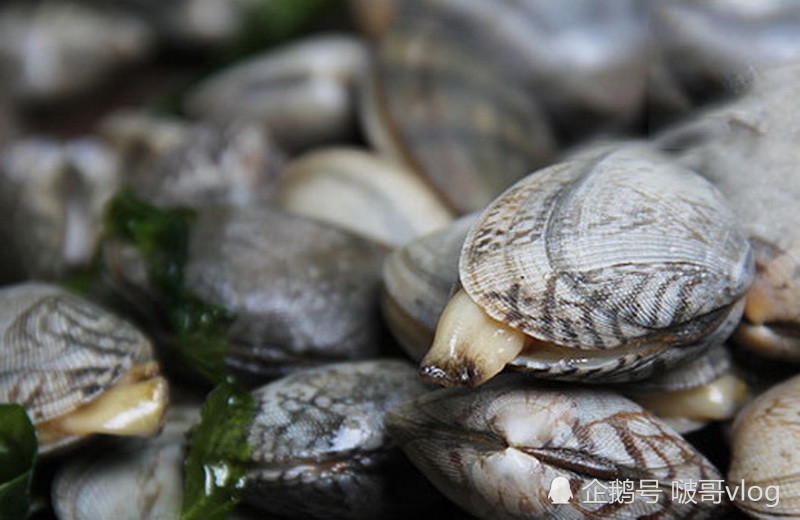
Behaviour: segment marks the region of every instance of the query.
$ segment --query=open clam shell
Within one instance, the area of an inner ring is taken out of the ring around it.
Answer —
[[[167,383],[158,373],[159,368],[153,357],[152,345],[138,330],[123,320],[84,300],[53,286],[34,283],[5,287],[0,293],[0,401],[21,403],[37,428],[41,452],[46,453],[65,446],[93,433],[106,433],[122,435],[144,435],[158,432],[167,401]]]
[[[643,379],[658,371],[696,358],[713,343],[723,341],[736,325],[742,310],[742,299],[753,276],[752,252],[730,209],[718,191],[700,176],[643,147],[630,146],[595,157],[563,163],[535,172],[505,192],[485,210],[465,241],[460,263],[460,277],[464,290],[454,297],[439,324],[436,341],[423,363],[422,374],[443,384],[480,384],[508,362],[544,377],[612,382]],[[488,320],[482,336],[474,335],[482,315]],[[491,346],[491,336],[500,339]]]

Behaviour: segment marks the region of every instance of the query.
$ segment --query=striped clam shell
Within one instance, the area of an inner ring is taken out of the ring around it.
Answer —
[[[505,192],[485,210],[465,241],[460,262],[461,283],[468,294],[488,315],[534,338],[552,343],[568,352],[577,348],[585,366],[562,362],[559,357],[538,363],[534,356],[522,356],[513,363],[558,377],[628,374],[622,379],[640,379],[655,371],[654,359],[671,366],[701,353],[690,344],[705,348],[710,341],[721,341],[732,330],[741,313],[741,300],[753,276],[752,251],[721,195],[706,180],[642,146],[630,145],[608,153],[559,164],[532,174]],[[681,349],[665,349],[667,344],[680,345]]]
[[[386,259],[383,266],[383,314],[392,332],[412,359],[420,360],[431,345],[438,320],[458,280],[458,258],[466,235],[478,215],[471,214],[461,217],[446,228],[426,235],[412,241],[403,247],[394,250]]]
[[[378,149],[406,164],[431,182],[453,208],[462,213],[481,209],[503,190],[532,169],[548,163],[555,145],[543,114],[519,82],[504,76],[493,64],[469,48],[468,41],[457,29],[434,17],[410,16],[399,19],[382,39],[364,99],[364,121],[369,139]]]
[[[719,506],[709,502],[682,503],[672,498],[672,486],[683,487],[682,482],[705,480],[721,481],[721,476],[707,460],[671,428],[634,403],[612,392],[569,387],[536,387],[521,378],[506,377],[475,389],[449,389],[428,393],[389,412],[387,419],[389,431],[412,461],[445,495],[479,518],[505,519],[566,518],[707,518]],[[648,498],[636,490],[628,500],[611,501],[601,495],[615,480],[628,481],[638,490],[656,481],[655,491]],[[568,501],[553,503],[548,492],[558,477],[565,480]],[[593,504],[593,489],[600,490]]]
[[[754,518],[797,518],[800,514],[800,454],[797,448],[800,440],[800,376],[795,376],[769,390],[747,405],[736,418],[732,431],[732,453],[728,479],[730,485],[744,485],[746,492],[738,494],[733,499],[735,505]]]
[[[28,283],[4,288],[0,292],[0,402],[17,402],[24,406],[34,423],[38,424],[64,415],[89,402],[120,380],[135,364],[152,360],[153,354],[149,341],[130,324],[84,300],[53,286],[36,283]]]

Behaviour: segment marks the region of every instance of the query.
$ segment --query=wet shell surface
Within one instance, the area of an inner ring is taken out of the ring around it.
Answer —
[[[228,333],[231,346],[229,363],[238,369],[271,377],[306,366],[376,356],[383,346],[379,317],[379,283],[384,251],[374,243],[335,227],[273,209],[217,206],[200,211],[191,233],[185,279],[186,287],[207,302],[221,306],[235,313],[236,319]]]
[[[538,388],[521,379],[504,377],[505,381],[495,381],[478,389],[451,389],[432,392],[389,412],[387,419],[389,432],[415,464],[448,497],[472,514],[486,519],[675,518],[708,518],[716,506],[709,502],[681,503],[671,500],[671,486],[699,480],[721,480],[721,476],[707,460],[671,428],[632,402],[612,392],[559,386]],[[656,491],[647,499],[636,490],[629,502],[602,500],[592,503],[593,488],[602,492],[615,480],[631,480],[635,490],[657,480]],[[547,494],[557,477],[565,479],[566,500],[555,505]]]
[[[732,455],[728,478],[730,485],[744,486],[747,490],[734,498],[734,504],[752,517],[765,519],[782,518],[795,518],[800,516],[800,420],[800,375],[772,388],[747,405],[736,418],[732,432]]]
[[[460,262],[460,277],[465,296],[452,299],[483,312],[501,328],[510,341],[519,341],[504,357],[519,355],[512,363],[545,377],[609,382],[642,379],[659,370],[689,361],[729,335],[741,315],[742,298],[752,279],[753,267],[749,244],[719,192],[706,179],[641,146],[629,146],[597,157],[564,163],[533,173],[498,197],[482,214],[465,241]],[[445,354],[452,323],[462,323],[456,317],[440,321],[435,344],[421,370],[430,379],[452,384],[478,384],[492,375],[480,364],[493,354],[461,328],[463,352]],[[494,371],[503,368],[500,357]]]
[[[24,406],[38,430],[41,453],[46,453],[92,433],[113,433],[127,429],[126,420],[137,424],[137,416],[142,419],[140,428],[132,427],[130,434],[151,433],[158,430],[166,402],[166,382],[159,377],[150,342],[133,326],[88,302],[53,286],[35,283],[5,287],[0,294],[0,402],[17,402]]]
[[[296,373],[253,391],[259,409],[249,430],[248,441],[252,448],[248,490],[245,497],[249,503],[273,514],[304,518],[407,518],[421,513],[436,493],[425,487],[424,478],[413,470],[388,436],[383,422],[386,411],[425,392],[427,388],[417,379],[413,366],[402,360],[376,360],[337,364]]]

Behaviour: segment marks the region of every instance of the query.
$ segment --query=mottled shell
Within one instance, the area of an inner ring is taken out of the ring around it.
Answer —
[[[343,142],[353,138],[356,128],[355,103],[355,86],[357,79],[366,70],[368,63],[366,46],[358,39],[347,35],[327,34],[309,38],[251,58],[221,71],[200,84],[187,94],[185,105],[190,115],[215,120],[243,119],[259,124],[268,129],[282,147],[294,152],[325,143]]]
[[[214,203],[241,205],[262,204],[274,195],[278,177],[286,162],[285,156],[266,131],[257,125],[241,123],[218,125],[205,123],[194,125],[183,130],[179,144],[170,147],[161,155],[154,158],[150,164],[146,161],[137,168],[133,167],[125,173],[126,181],[137,196],[146,201],[159,206],[184,206],[198,209]],[[167,123],[161,123],[163,130],[167,131]]]
[[[394,250],[387,258],[383,267],[383,280],[384,288],[382,302],[384,316],[395,337],[412,359],[419,361],[430,347],[439,317],[452,294],[453,288],[458,281],[458,264],[460,252],[467,233],[477,218],[476,213],[460,218],[447,228],[414,240],[404,247]]]
[[[362,114],[369,139],[375,147],[410,167],[429,181],[458,212],[464,213],[481,209],[505,188],[531,170],[548,162],[553,152],[554,144],[543,115],[518,82],[504,76],[489,59],[484,59],[469,48],[469,40],[452,25],[429,16],[407,18],[394,24],[381,41],[373,71],[364,92]]]
[[[238,369],[273,376],[288,370],[333,361],[376,356],[382,347],[378,300],[383,251],[373,243],[337,228],[272,209],[217,206],[200,211],[191,232],[185,286],[205,301],[228,308],[237,315],[229,333],[231,348],[229,362]]]
[[[0,224],[0,240],[3,246],[0,252],[0,280],[15,280],[25,278],[34,278],[42,280],[59,280],[86,266],[90,260],[102,229],[104,205],[121,185],[118,163],[114,154],[99,142],[90,139],[61,142],[45,139],[31,138],[11,143],[0,152],[0,206],[4,216]]]
[[[5,84],[14,96],[27,100],[42,101],[77,93],[95,86],[115,69],[123,65],[140,60],[149,53],[153,36],[148,27],[135,17],[77,2],[58,2],[49,0],[44,2],[4,3],[0,14],[0,83]]]
[[[150,342],[133,326],[96,306],[57,287],[38,283],[27,283],[3,288],[0,292],[0,402],[17,402],[25,407],[32,421],[37,425],[68,414],[77,408],[90,402],[121,380],[135,364],[152,361],[153,354]],[[45,453],[73,439],[60,439],[55,445],[42,445],[39,450]]]
[[[277,193],[277,203],[284,210],[328,222],[392,247],[400,247],[416,237],[446,226],[452,219],[449,211],[431,190],[413,172],[382,157],[356,148],[339,147],[313,150],[291,162],[284,171]]]
[[[797,338],[797,331],[800,327],[800,209],[800,178],[797,174],[799,129],[797,123],[796,101],[800,95],[800,68],[795,66],[776,70],[762,77],[750,93],[739,100],[700,115],[695,119],[665,132],[659,137],[658,144],[675,156],[678,161],[707,177],[724,194],[753,245],[756,267],[756,278],[748,295],[744,321],[737,334],[739,341],[763,353],[786,359],[800,359],[800,343]]]
[[[701,177],[640,146],[630,146],[599,156],[564,163],[533,173],[500,196],[483,213],[465,241],[460,262],[460,281],[471,298],[489,315],[534,338],[563,347],[565,355],[573,348],[583,352],[572,355],[591,361],[592,355],[605,358],[582,367],[556,359],[537,364],[535,353],[514,363],[557,376],[592,377],[612,372],[635,380],[652,374],[654,358],[670,366],[700,353],[685,346],[702,344],[712,332],[719,342],[731,331],[741,311],[740,301],[752,278],[752,256],[748,243],[719,192]],[[666,344],[678,344],[684,348],[665,350]]]
[[[427,391],[410,364],[397,360],[379,360],[338,364],[294,374],[253,391],[259,409],[249,430],[248,441],[252,447],[250,470],[247,476],[249,483],[245,498],[251,504],[274,514],[305,518],[402,518],[404,514],[421,513],[432,490],[424,491],[424,478],[410,468],[388,436],[384,424],[384,415],[388,410]],[[411,469],[410,480],[402,475]]]
[[[737,417],[732,430],[732,455],[728,478],[729,485],[745,486],[744,498],[738,494],[734,499],[734,504],[751,516],[764,519],[796,517],[800,516],[800,421],[800,375],[774,387],[746,406]]]
[[[164,429],[159,436],[151,439],[131,439],[119,440],[96,450],[80,453],[59,469],[53,484],[51,501],[58,518],[62,520],[104,520],[112,518],[120,520],[169,520],[179,518],[183,499],[183,465],[185,453],[184,443],[187,431],[199,420],[199,408],[184,405],[171,407],[166,416]]]
[[[431,481],[452,500],[472,514],[486,519],[605,518],[708,518],[716,506],[708,502],[683,504],[671,499],[671,486],[701,480],[722,480],[715,468],[687,442],[668,426],[632,402],[612,392],[562,387],[536,387],[520,378],[492,382],[477,389],[451,389],[432,392],[389,412],[386,425],[403,450]],[[648,503],[637,491],[628,503],[591,502],[592,486],[608,487],[613,480],[631,480],[638,491],[643,481],[658,481],[654,503]],[[547,496],[555,477],[568,479],[571,498],[567,504],[553,504]]]

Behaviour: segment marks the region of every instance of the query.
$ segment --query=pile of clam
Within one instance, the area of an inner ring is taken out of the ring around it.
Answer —
[[[160,264],[188,296],[227,315],[218,381],[228,374],[251,390],[257,411],[247,426],[246,486],[233,518],[669,518],[800,518],[800,122],[800,3],[788,0],[362,0],[326,4],[309,34],[213,68],[248,17],[290,6],[290,0],[181,0],[176,2],[45,0],[0,4],[0,402],[20,402],[37,428],[40,455],[36,491],[47,504],[36,517],[66,519],[181,519],[185,453],[210,386],[174,347],[183,340],[166,312],[174,300],[151,269],[161,253],[110,231],[108,203],[121,191],[157,212],[185,208],[191,224],[174,242],[185,249],[179,265]],[[157,116],[153,106],[168,97],[175,108]]]

